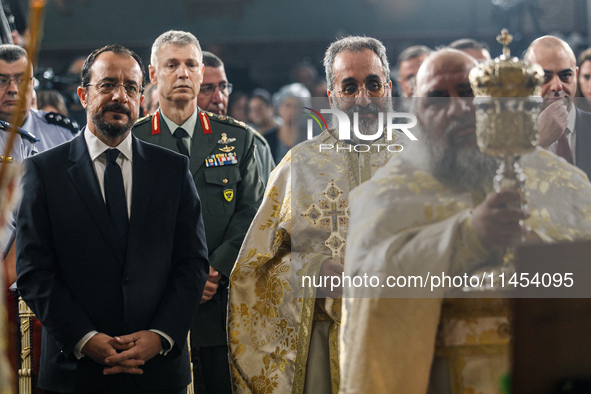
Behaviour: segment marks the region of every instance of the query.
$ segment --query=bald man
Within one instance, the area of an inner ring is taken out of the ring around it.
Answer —
[[[538,218],[542,209],[550,214],[548,221],[527,220],[530,214],[511,205],[519,200],[519,193],[511,191],[492,192],[492,180],[498,161],[480,152],[475,142],[475,111],[468,76],[477,61],[465,53],[451,49],[444,49],[429,55],[417,73],[416,96],[413,111],[417,118],[417,142],[410,142],[367,182],[354,189],[349,196],[351,211],[345,257],[345,278],[378,277],[380,283],[345,289],[340,357],[341,363],[341,393],[395,393],[414,394],[437,393],[497,393],[499,381],[509,369],[510,334],[503,329],[509,327],[509,304],[503,299],[455,299],[463,293],[458,287],[451,297],[448,292],[424,290],[411,279],[445,275],[449,277],[470,276],[499,265],[499,254],[506,247],[520,242],[522,236],[554,242],[568,239],[571,234],[591,238],[591,213],[585,219],[573,213],[591,204],[591,185],[580,170],[541,148],[522,157],[521,163],[531,179],[546,178],[551,185],[542,193],[535,182],[525,183],[532,218]],[[533,232],[525,231],[519,221],[524,219]]]
[[[544,70],[545,76],[542,92],[544,99],[543,109],[539,119],[540,146],[557,154],[586,172],[587,176],[591,178],[591,114],[578,109],[573,103],[576,91],[578,70],[574,53],[566,42],[554,36],[543,36],[533,41],[526,52],[525,59],[530,62],[539,64]]]

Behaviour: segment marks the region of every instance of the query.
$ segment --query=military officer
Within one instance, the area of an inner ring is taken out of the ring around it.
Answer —
[[[36,144],[37,152],[41,152],[68,141],[75,137],[79,131],[79,126],[77,122],[61,114],[52,112],[48,113],[38,110],[30,109],[26,120],[22,127],[24,129],[36,136],[39,140]]]
[[[0,167],[4,161],[9,163],[13,162],[20,163],[37,152],[35,144],[38,140],[35,136],[20,128],[17,128],[17,133],[11,151],[7,154],[6,149],[10,135],[11,125],[6,122],[0,120]],[[5,264],[6,282],[12,284],[16,279],[15,263],[13,258],[4,260],[9,252],[9,246],[13,244],[15,224],[13,216],[11,211],[6,219],[4,224],[0,229],[0,260]],[[0,200],[0,206],[2,205]]]
[[[138,138],[189,156],[190,166],[203,206],[203,215],[211,268],[203,297],[191,330],[191,342],[194,363],[199,363],[195,369],[198,393],[202,384],[206,393],[231,393],[226,334],[227,279],[232,269],[244,237],[262,199],[263,186],[258,174],[253,135],[241,124],[228,117],[201,110],[197,105],[197,98],[203,78],[202,52],[198,40],[190,33],[179,31],[168,31],[157,38],[152,47],[149,75],[151,83],[157,86],[160,108],[156,113],[138,121],[132,131]]]
[[[36,144],[36,149],[38,153],[70,140],[77,135],[79,128],[75,121],[56,113],[46,113],[31,108],[33,93],[33,83],[28,83],[23,93],[20,84],[24,80],[26,70],[28,66],[27,53],[23,48],[10,44],[2,44],[0,48],[0,120],[7,122],[12,122],[17,110],[20,99],[24,96],[24,104],[22,108],[22,123],[17,125],[40,139]]]
[[[232,85],[228,81],[222,60],[214,54],[204,50],[203,55],[204,71],[203,79],[197,99],[198,107],[207,111],[220,115],[227,115],[229,97],[232,91]],[[243,122],[238,122],[254,134],[255,142],[255,151],[257,162],[257,167],[262,181],[266,185],[270,172],[274,169],[275,165],[269,144],[263,136],[257,131]]]

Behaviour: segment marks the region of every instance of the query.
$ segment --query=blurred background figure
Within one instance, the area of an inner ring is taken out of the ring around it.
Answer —
[[[308,89],[302,83],[294,83],[283,87],[273,96],[273,101],[283,122],[279,127],[271,130],[264,136],[268,142],[275,162],[279,163],[284,156],[293,146],[302,141],[305,136],[299,132],[302,121],[302,107],[310,107],[311,96]]]
[[[58,91],[54,90],[38,90],[36,94],[37,109],[47,112],[53,112],[68,116],[68,110],[66,106],[65,101],[63,97]]]
[[[318,84],[319,74],[317,69],[311,64],[309,59],[305,59],[293,67],[290,73],[291,81],[294,83],[299,83],[303,84],[310,93],[314,93]]]
[[[66,102],[70,116],[82,127],[86,124],[86,113],[79,100],[77,93],[77,89],[80,84],[82,67],[87,56],[82,56],[74,59],[70,64],[64,78],[66,83],[65,92]]]
[[[3,44],[14,44],[20,46],[24,46],[28,45],[29,37],[29,32],[24,8],[23,8],[26,3],[20,0],[0,0],[0,37]]]
[[[415,45],[407,48],[400,53],[397,63],[398,73],[398,83],[402,91],[402,97],[412,97],[414,88],[416,74],[420,66],[424,60],[432,51],[429,47],[422,45]]]
[[[489,52],[489,48],[487,44],[468,38],[463,38],[452,42],[449,46],[450,48],[459,50],[464,52],[471,56],[475,59],[480,63],[491,60],[491,56]]]
[[[229,96],[228,103],[228,108],[227,112],[229,116],[233,117],[235,119],[246,123],[248,120],[247,109],[248,99],[248,95],[241,91],[235,91]]]
[[[145,88],[144,96],[144,100],[142,104],[143,115],[154,114],[159,106],[159,101],[156,86],[157,85],[147,84]]]
[[[269,92],[263,89],[255,89],[252,94],[248,102],[248,114],[249,122],[263,135],[272,130],[278,128],[280,124],[275,117],[273,105],[271,101],[271,96]]]
[[[585,97],[587,100],[576,100],[576,105],[581,109],[588,112],[591,111],[591,48],[588,48],[579,55],[577,65],[579,69],[578,74],[578,87],[576,95],[578,97]]]

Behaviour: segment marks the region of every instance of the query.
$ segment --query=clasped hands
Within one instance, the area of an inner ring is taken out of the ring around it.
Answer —
[[[145,330],[123,336],[117,337],[112,337],[102,333],[97,333],[85,344],[81,350],[83,354],[98,363],[105,366],[102,372],[106,375],[111,375],[120,373],[137,374],[142,374],[143,370],[140,367],[146,362],[158,354],[162,349],[162,345],[160,337],[157,333],[150,331]]]

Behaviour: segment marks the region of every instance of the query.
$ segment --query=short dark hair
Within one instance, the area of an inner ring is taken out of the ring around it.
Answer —
[[[397,59],[397,66],[399,67],[402,62],[406,61],[422,56],[431,54],[433,51],[432,49],[426,46],[422,45],[415,45],[406,48],[400,53]]]
[[[216,68],[223,67],[224,65],[221,59],[217,56],[211,52],[207,51],[203,51],[202,53],[203,57],[203,63],[205,67],[209,67]]]
[[[22,58],[27,58],[27,54],[26,50],[19,46],[11,44],[2,44],[0,47],[0,59],[8,63],[12,63]]]
[[[81,86],[86,87],[89,85],[91,77],[91,73],[90,71],[97,57],[101,54],[107,52],[112,52],[119,55],[126,55],[132,57],[138,64],[142,73],[141,86],[143,90],[145,83],[145,76],[144,67],[141,58],[133,51],[121,45],[117,44],[111,44],[95,50],[87,57],[82,68],[81,75]]]
[[[468,49],[481,50],[483,49],[488,51],[490,49],[486,43],[482,42],[469,38],[462,38],[450,43],[449,48],[460,50]]]

